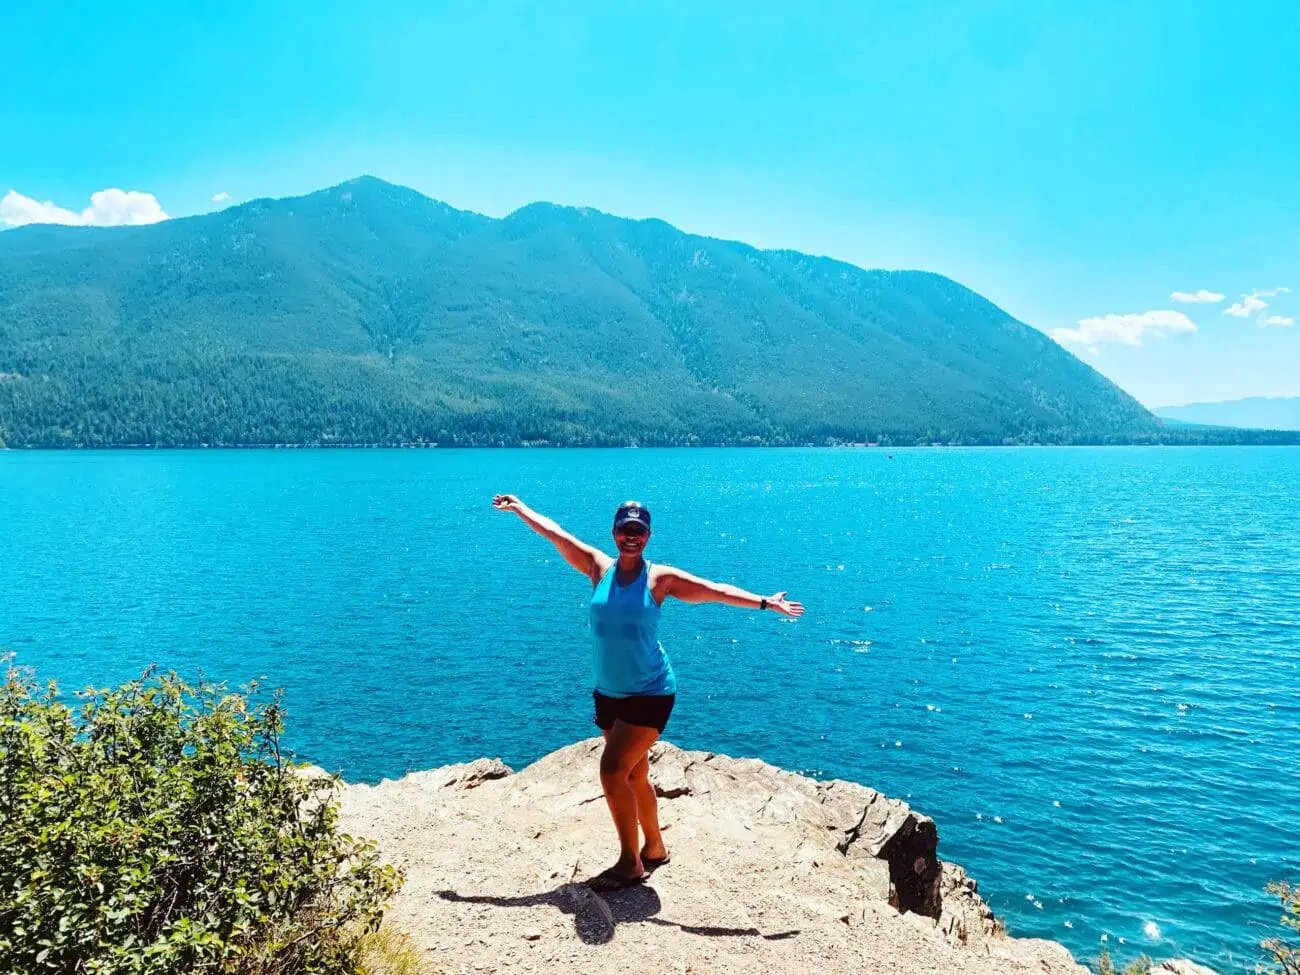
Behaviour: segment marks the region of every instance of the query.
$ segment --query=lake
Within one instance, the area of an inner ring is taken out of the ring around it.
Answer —
[[[128,680],[150,663],[240,684],[259,675],[285,690],[289,742],[302,756],[362,782],[487,755],[517,766],[591,733],[587,582],[517,518],[492,510],[491,495],[508,491],[607,551],[614,507],[632,497],[651,507],[656,531],[647,556],[765,594],[784,589],[809,608],[802,621],[721,606],[666,605],[660,634],[678,673],[679,697],[666,737],[682,746],[756,757],[819,777],[848,777],[907,800],[939,823],[941,857],[966,865],[1013,934],[1055,938],[1089,961],[1105,943],[1117,957],[1187,955],[1230,971],[1254,964],[1280,913],[1264,884],[1300,876],[1300,448],[1040,448],[1034,449],[0,452],[0,645],[68,689]]]

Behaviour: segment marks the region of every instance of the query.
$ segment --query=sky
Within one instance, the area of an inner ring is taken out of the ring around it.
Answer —
[[[0,222],[131,223],[200,213],[259,197],[302,194],[367,173],[496,217],[536,200],[593,207],[623,216],[663,218],[687,231],[834,257],[866,267],[919,268],[949,275],[1052,337],[1150,407],[1258,395],[1300,395],[1300,55],[1300,4],[1289,2],[1036,2],[666,3],[612,4],[321,0],[275,3],[51,2],[6,8],[0,59]]]

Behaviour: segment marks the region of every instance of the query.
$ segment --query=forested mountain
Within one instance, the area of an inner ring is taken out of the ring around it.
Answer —
[[[1160,438],[1161,425],[1132,398],[1041,334],[955,282],[932,273],[868,271],[832,260],[685,234],[658,220],[626,220],[591,210],[532,204],[500,220],[465,212],[371,177],[298,198],[255,201],[216,213],[147,226],[104,229],[40,226],[0,233],[0,437],[10,445],[365,443],[507,444],[537,441],[566,444],[914,442],[1110,442]]]
[[[1300,431],[1300,397],[1252,397],[1236,400],[1188,404],[1183,406],[1161,407],[1153,411],[1161,418],[1193,424],[1279,430]]]

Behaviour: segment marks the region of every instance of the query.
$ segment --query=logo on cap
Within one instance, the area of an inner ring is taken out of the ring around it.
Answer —
[[[650,512],[638,502],[630,501],[620,506],[616,513],[615,522],[616,527],[621,524],[634,521],[640,523],[648,528],[650,524]]]

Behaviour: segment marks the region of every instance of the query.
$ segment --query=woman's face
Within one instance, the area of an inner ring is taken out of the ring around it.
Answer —
[[[642,525],[635,523],[628,523],[614,530],[613,535],[615,543],[620,555],[640,555],[648,543],[650,533]]]

